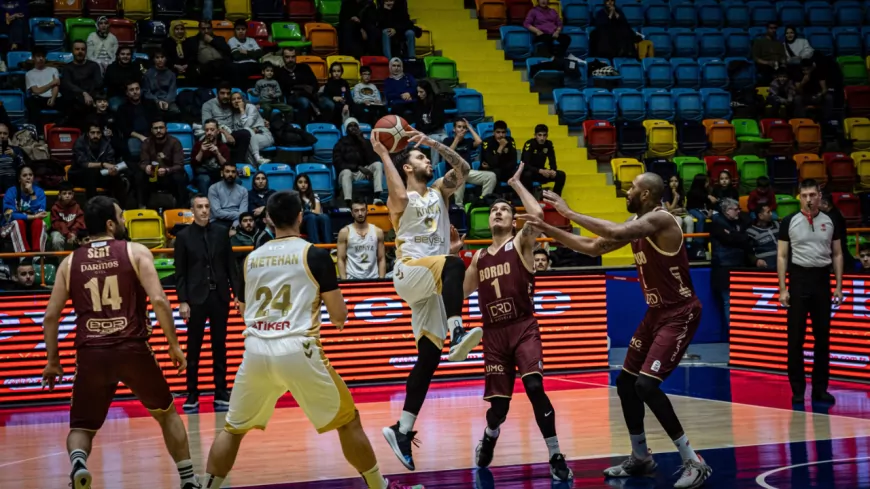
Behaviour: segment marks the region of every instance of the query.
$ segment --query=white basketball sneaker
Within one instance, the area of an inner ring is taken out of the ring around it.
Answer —
[[[706,464],[702,457],[699,454],[700,463],[690,459],[684,461],[683,465],[677,472],[682,471],[682,475],[677,481],[674,486],[675,489],[693,489],[701,487],[706,480],[712,475],[712,468]]]
[[[624,461],[619,465],[608,468],[604,470],[605,477],[636,477],[649,476],[654,474],[657,468],[657,464],[652,457],[652,452],[649,451],[647,457],[643,459],[637,458],[633,453]]]
[[[482,340],[483,332],[482,328],[474,328],[467,331],[457,325],[452,332],[449,352],[448,357],[449,361],[454,362],[464,361],[468,355]]]

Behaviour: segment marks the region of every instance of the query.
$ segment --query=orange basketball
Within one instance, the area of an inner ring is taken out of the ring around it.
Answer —
[[[373,129],[374,135],[378,140],[382,144],[392,153],[400,151],[406,147],[408,142],[407,132],[414,130],[405,119],[395,115],[388,115],[378,120]]]

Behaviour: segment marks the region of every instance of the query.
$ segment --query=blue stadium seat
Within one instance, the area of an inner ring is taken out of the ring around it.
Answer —
[[[633,0],[628,1],[626,0],[617,0],[616,5],[622,10],[629,25],[636,28],[644,25],[644,6]]]
[[[673,1],[670,3],[671,7],[671,26],[683,28],[695,28],[697,24],[698,19],[695,5],[689,2],[684,2],[678,3]]]
[[[584,59],[589,55],[589,39],[587,33],[584,29],[577,27],[567,26],[563,28],[562,33],[569,36],[571,40],[568,50],[568,54],[573,55],[579,58]]]
[[[699,0],[695,2],[696,14],[699,27],[720,28],[724,27],[724,17],[721,6],[714,0]]]
[[[333,124],[323,123],[313,123],[307,125],[305,129],[309,133],[313,135],[318,139],[314,146],[314,159],[319,162],[332,163],[332,158],[333,148],[341,136],[340,132]]]
[[[703,88],[717,88],[726,89],[729,84],[729,79],[727,66],[721,59],[715,58],[699,58],[698,62],[701,68],[701,77],[700,86]]]
[[[632,58],[616,58],[614,61],[614,66],[623,78],[622,86],[626,88],[643,88],[645,84],[645,72],[642,63]]]
[[[646,6],[645,16],[646,18],[646,25],[653,27],[669,27],[671,22],[670,11],[668,4],[660,0],[654,0],[645,2]]]
[[[798,27],[802,27],[806,25],[805,12],[804,6],[800,2],[793,0],[784,0],[776,3],[780,25],[790,25]]]
[[[494,129],[494,123],[490,122],[483,122],[477,124],[477,132],[481,139],[485,139],[493,135]],[[511,130],[509,126],[507,130],[507,135],[511,137]]]
[[[856,27],[833,27],[832,32],[834,38],[836,54],[838,56],[860,56],[863,52],[862,39],[860,30]]]
[[[589,119],[602,120],[606,120],[612,123],[616,120],[617,114],[617,107],[616,98],[614,94],[605,89],[595,88],[586,88],[583,92],[587,105]]]
[[[34,45],[39,46],[43,46],[48,51],[61,51],[64,45],[64,30],[62,22],[56,18],[44,17],[35,17],[29,19],[29,24],[31,36]]]
[[[16,124],[24,123],[26,113],[24,92],[20,90],[0,90],[0,102],[7,113],[11,121]]]
[[[644,58],[643,64],[647,79],[647,86],[653,88],[671,88],[674,84],[673,74],[671,65],[667,60],[659,58]]]
[[[748,33],[751,41],[754,42],[755,39],[766,36],[767,30],[767,26],[753,26],[748,29]]]
[[[270,163],[260,165],[259,170],[265,173],[269,180],[269,188],[280,191],[283,190],[292,190],[296,178],[296,174],[290,165],[283,163]]]
[[[754,62],[747,58],[728,57],[724,61],[728,67],[729,81],[729,88],[736,90],[741,90],[754,87],[756,82],[756,71]]]
[[[20,63],[24,63],[32,58],[32,53],[28,51],[11,51],[7,53],[7,67],[10,72],[19,72],[24,73],[26,70],[22,67],[19,66]]]
[[[538,90],[550,88],[557,88],[563,86],[565,76],[563,71],[559,70],[539,70],[534,76],[529,78],[530,87]],[[527,72],[530,72],[532,66],[542,63],[550,61],[550,58],[536,57],[531,57],[525,60]]]
[[[698,57],[698,43],[694,31],[688,28],[672,28],[668,31],[671,37],[673,47],[672,56],[694,58]]]
[[[457,116],[467,119],[471,123],[475,123],[483,120],[484,116],[484,102],[482,94],[476,90],[465,88],[454,88],[454,96],[456,104]]]
[[[664,89],[650,88],[643,89],[643,95],[646,107],[646,116],[648,119],[665,120],[673,123],[675,117],[673,100],[669,91]]]
[[[830,27],[814,27],[807,27],[803,29],[803,34],[815,51],[828,56],[835,56],[835,48],[834,41]]]
[[[695,28],[696,41],[698,45],[698,57],[714,57],[721,58],[726,56],[727,52],[727,48],[725,36],[720,29],[712,28]]]
[[[569,126],[580,126],[587,116],[587,108],[585,98],[580,90],[574,89],[561,88],[553,90],[556,110],[561,124],[566,124]]]
[[[750,25],[755,26],[765,26],[772,22],[776,22],[778,18],[776,8],[772,2],[765,0],[760,0],[758,1],[751,1],[747,3],[750,14]]]
[[[167,133],[175,137],[181,143],[184,155],[185,161],[189,161],[190,159],[192,150],[195,142],[194,135],[192,128],[189,124],[183,123],[167,123]]]
[[[672,41],[670,36],[666,29],[659,27],[646,27],[642,29],[642,33],[645,37],[645,39],[653,43],[655,53],[656,57],[663,58],[670,58],[672,54]]]
[[[253,184],[253,177],[258,169],[249,163],[236,163],[236,167],[238,175],[237,178],[237,183],[244,187],[247,190],[251,192]],[[270,188],[274,188],[272,182],[270,181]]]
[[[722,8],[725,16],[726,26],[733,28],[740,28],[745,29],[749,27],[750,23],[750,16],[749,7],[744,3],[738,0],[728,0],[721,3]]]
[[[620,118],[625,121],[642,122],[646,117],[646,110],[645,101],[642,93],[636,90],[627,88],[613,89],[614,96],[616,96]]]
[[[700,87],[700,75],[701,77],[700,65],[694,60],[690,58],[671,58],[670,62],[672,67],[674,79],[674,87],[683,88],[692,88],[696,89]]]
[[[835,19],[834,10],[829,2],[818,0],[806,2],[804,6],[806,17],[806,25],[816,27],[823,27],[830,28],[835,25]]]
[[[69,52],[54,51],[46,53],[46,61],[54,63],[62,63],[67,64],[73,61],[73,54]]]
[[[698,91],[690,89],[679,88],[671,89],[671,95],[673,99],[675,107],[675,119],[679,121],[694,121],[699,122],[703,119],[704,111],[703,101]]]
[[[297,175],[305,174],[309,177],[313,191],[317,194],[322,203],[330,202],[334,196],[335,188],[335,179],[329,166],[322,163],[299,163],[295,168]]]
[[[502,46],[507,59],[516,60],[523,60],[533,55],[533,49],[532,36],[531,32],[522,27],[514,26],[501,26],[499,30]]]
[[[731,96],[729,92],[721,89],[710,89],[707,88],[699,90],[704,104],[704,119],[723,119],[730,120],[732,115],[731,102]]]
[[[859,26],[862,24],[864,13],[859,2],[854,0],[838,0],[833,3],[835,14],[835,25],[840,26]]]
[[[726,45],[726,55],[729,57],[747,57],[751,56],[751,40],[746,30],[739,28],[726,28],[722,30],[725,37]]]
[[[363,135],[365,139],[370,139],[370,134],[372,130],[372,126],[367,123],[359,122],[358,125],[360,129],[361,134]],[[347,133],[345,127],[341,127],[341,135],[346,137]],[[446,123],[445,126],[446,128]]]
[[[562,15],[565,26],[586,27],[591,23],[589,6],[585,1],[567,0],[562,2]]]

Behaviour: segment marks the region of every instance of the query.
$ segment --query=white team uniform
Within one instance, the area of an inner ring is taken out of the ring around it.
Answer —
[[[379,278],[378,262],[378,244],[377,227],[369,223],[367,232],[365,236],[360,236],[353,225],[348,225],[346,272],[349,279],[375,279]]]
[[[289,391],[320,434],[342,426],[354,419],[356,411],[351,395],[344,382],[330,365],[319,340],[321,321],[321,303],[320,287],[311,272],[307,259],[311,244],[300,238],[285,238],[271,241],[249,254],[245,261],[245,353],[236,377],[226,418],[226,430],[232,433],[243,433],[253,429],[264,429],[280,397]]]
[[[442,281],[442,272],[446,257],[449,253],[450,241],[449,237],[450,225],[447,205],[439,190],[430,187],[424,197],[413,191],[408,191],[408,204],[404,212],[400,215],[397,223],[393,223],[396,230],[396,261],[393,278],[395,290],[401,298],[408,303],[412,311],[412,324],[415,340],[419,341],[422,336],[428,336],[439,345],[447,338],[447,316],[441,295]]]

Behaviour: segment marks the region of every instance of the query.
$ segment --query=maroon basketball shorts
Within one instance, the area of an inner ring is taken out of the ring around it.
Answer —
[[[680,363],[700,323],[702,307],[700,302],[696,297],[684,303],[676,306],[648,309],[644,318],[631,339],[623,369],[632,375],[644,374],[663,381]]]
[[[535,374],[543,376],[543,360],[541,339],[538,324],[535,318],[529,318],[505,326],[491,327],[484,327],[483,344],[485,371],[485,384],[484,399],[499,397],[512,398],[517,369],[522,377]]]
[[[119,382],[123,382],[149,411],[158,412],[173,408],[173,399],[164,376],[147,342],[137,340],[104,347],[84,347],[77,350],[76,357],[76,371],[73,386],[70,419],[70,428],[95,431],[100,429],[107,415]]]

